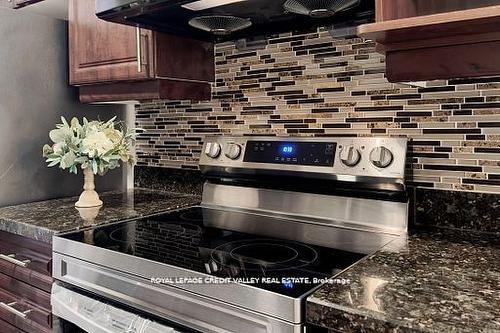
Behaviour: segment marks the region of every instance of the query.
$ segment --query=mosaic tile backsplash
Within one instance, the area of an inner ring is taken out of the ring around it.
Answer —
[[[150,101],[137,106],[137,126],[146,130],[138,137],[137,151],[138,165],[171,168],[196,169],[204,137],[210,135],[345,136],[403,136],[411,138],[407,175],[408,184],[418,187],[467,191],[500,193],[500,77],[449,80],[427,82],[425,88],[389,83],[385,78],[384,56],[376,53],[374,43],[354,37],[335,39],[326,31],[320,30],[304,34],[286,34],[270,38],[266,49],[254,51],[239,51],[230,43],[216,45],[216,81],[213,87],[213,100],[194,104],[189,101]]]

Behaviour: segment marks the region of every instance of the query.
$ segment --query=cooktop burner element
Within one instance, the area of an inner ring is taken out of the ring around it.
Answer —
[[[312,247],[296,242],[289,242],[281,240],[257,239],[250,239],[248,240],[232,242],[221,245],[214,249],[211,254],[212,258],[221,266],[239,266],[243,267],[247,270],[272,271],[290,269],[297,269],[314,263],[318,257],[318,253]]]
[[[114,241],[119,242],[125,242],[132,237],[131,232],[132,231],[126,230],[128,229],[124,227],[115,230],[109,234],[109,238]]]
[[[271,243],[265,239],[263,242],[254,241],[249,241],[253,244],[248,244],[238,245],[230,250],[229,254],[231,258],[244,263],[251,263],[268,267],[287,263],[298,257],[298,252],[292,247],[285,245]],[[214,250],[216,251],[220,251],[220,247]],[[234,244],[226,244],[231,246]],[[253,243],[257,242],[257,244]]]
[[[184,221],[191,222],[199,222],[203,220],[203,216],[201,211],[199,210],[188,210],[181,214],[180,215],[180,219]]]

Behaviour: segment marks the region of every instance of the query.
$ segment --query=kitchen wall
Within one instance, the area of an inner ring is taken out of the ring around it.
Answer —
[[[41,155],[42,146],[49,141],[48,133],[59,121],[61,115],[70,118],[74,116],[81,117],[108,119],[114,115],[124,118],[124,107],[108,106],[87,106],[79,104],[76,90],[68,85],[67,22],[42,16],[17,12],[0,6],[0,33],[2,44],[0,53],[0,206],[40,200],[50,198],[80,194],[83,183],[82,175],[76,176],[55,168],[47,168],[44,160]],[[122,170],[117,170],[108,174],[105,178],[97,177],[97,190],[122,189],[123,183]]]
[[[402,136],[411,138],[407,175],[408,183],[415,187],[467,191],[500,193],[500,77],[427,82],[424,88],[389,83],[384,77],[384,57],[376,52],[372,42],[353,37],[333,39],[327,31],[321,30],[310,33],[273,36],[265,49],[256,51],[239,51],[230,43],[216,45],[216,82],[213,89],[213,101],[194,103],[187,101],[153,101],[141,104],[136,109],[137,125],[147,131],[139,137],[137,148],[139,165],[166,168],[196,169],[204,136],[221,134],[234,135],[326,136]]]

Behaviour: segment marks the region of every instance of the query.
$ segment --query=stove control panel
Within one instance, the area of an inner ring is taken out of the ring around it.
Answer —
[[[200,159],[200,166],[203,171],[227,174],[233,172],[282,174],[299,173],[306,176],[317,177],[335,178],[355,181],[360,177],[394,178],[403,181],[404,176],[407,146],[407,140],[403,138],[301,138],[289,137],[285,138],[275,137],[227,137],[223,136],[207,138]]]
[[[292,142],[253,140],[247,140],[246,149],[243,162],[264,163],[316,166],[333,166],[334,162],[336,147],[336,142]]]

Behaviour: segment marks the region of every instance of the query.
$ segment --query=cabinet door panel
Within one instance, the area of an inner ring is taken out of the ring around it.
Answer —
[[[4,321],[0,320],[0,326],[2,329],[2,333],[24,333],[24,332],[19,330],[19,329],[12,325]]]
[[[9,293],[15,296],[19,300],[33,304],[37,304],[37,307],[42,308],[48,311],[52,310],[51,309],[50,300],[50,294],[44,291],[8,276],[0,273],[0,289],[5,292]],[[0,302],[4,302],[1,299]]]
[[[136,28],[129,26],[106,22],[97,18],[95,14],[95,0],[69,0],[69,26],[70,84],[76,85],[144,79],[151,77],[152,71],[149,60],[151,32],[142,28],[138,37]],[[138,66],[138,53],[141,53],[141,61],[140,72]],[[137,42],[140,44],[140,52],[138,52]]]
[[[204,42],[165,34],[159,33],[155,33],[156,51],[155,63],[156,75],[159,77],[178,79],[185,79],[194,81],[209,82],[215,81],[215,70],[214,47],[212,43]]]
[[[51,278],[52,272],[52,256],[50,246],[21,236],[0,232],[0,267],[5,274],[19,274],[23,276],[29,276],[31,271],[37,272]],[[30,261],[24,267],[19,264],[26,260]]]
[[[28,267],[21,267],[9,262],[0,259],[0,272],[1,272],[15,279],[19,280],[43,290],[49,293],[51,292],[52,280],[51,276],[40,273]]]
[[[0,287],[0,302],[5,305],[0,306],[0,325],[6,322],[28,333],[50,332],[52,327],[52,317],[51,313],[34,305],[22,300],[15,295],[3,290]],[[26,314],[23,316],[23,312]]]
[[[385,21],[418,16],[464,10],[489,6],[500,5],[500,0],[476,0],[472,1],[468,0],[376,0],[376,21]]]

